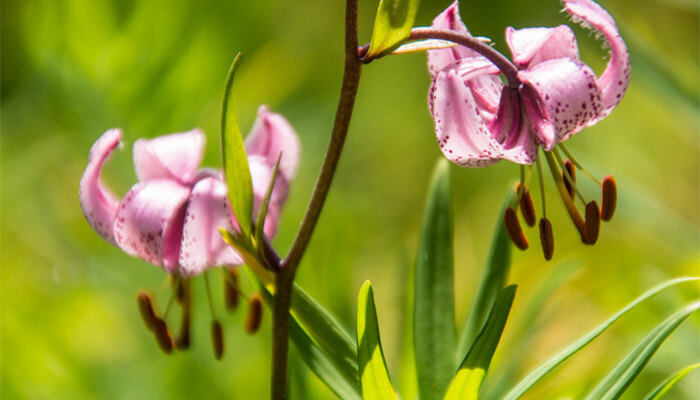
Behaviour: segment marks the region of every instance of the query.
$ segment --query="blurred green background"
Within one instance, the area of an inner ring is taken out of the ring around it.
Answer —
[[[103,177],[119,195],[135,182],[130,147],[136,139],[202,127],[209,136],[205,165],[218,166],[220,103],[227,69],[236,51],[244,54],[237,79],[238,112],[244,132],[250,126],[260,102],[287,116],[300,135],[304,155],[274,245],[282,254],[288,249],[307,203],[329,135],[342,73],[343,1],[2,0],[2,74],[1,397],[39,399],[264,398],[268,394],[270,314],[265,314],[261,332],[251,337],[242,332],[243,311],[226,315],[220,301],[214,307],[224,323],[227,347],[223,362],[213,360],[208,334],[210,320],[201,279],[196,280],[194,344],[190,351],[164,357],[138,316],[134,297],[139,289],[155,290],[164,278],[163,272],[110,246],[91,230],[80,211],[77,188],[91,145],[108,127],[123,127],[127,146],[110,160]],[[599,176],[614,174],[621,189],[617,217],[604,226],[596,247],[582,246],[557,200],[552,184],[548,193],[556,237],[555,259],[546,264],[537,245],[525,252],[516,251],[510,281],[521,284],[512,316],[486,385],[492,396],[565,344],[572,341],[647,288],[671,277],[699,273],[699,146],[698,3],[693,0],[609,0],[603,4],[615,17],[632,55],[632,81],[626,98],[612,115],[567,143],[587,168]],[[424,55],[388,57],[365,67],[345,152],[319,225],[300,270],[299,283],[354,329],[355,298],[363,280],[373,280],[387,361],[404,398],[412,398],[413,389],[401,359],[406,279],[410,278],[429,174],[439,154],[426,104],[428,81]],[[503,195],[517,176],[518,166],[504,162],[486,169],[452,168],[455,220],[457,320],[460,326],[477,285]],[[629,314],[584,352],[527,395],[528,399],[581,397],[653,326],[699,292],[692,284],[673,289]],[[553,26],[568,22],[557,0],[461,1],[461,14],[474,34],[491,37],[505,54],[504,27]],[[700,359],[700,318],[693,316],[668,340],[626,395],[637,400],[667,374]],[[292,398],[329,398],[333,395],[292,355]],[[575,27],[583,59],[601,73],[606,51],[587,32]],[[377,1],[361,0],[360,5],[360,41],[368,41]],[[542,282],[557,271],[562,284],[541,304],[530,305]],[[696,372],[674,389],[669,398],[690,399],[700,391]],[[450,1],[422,1],[418,24],[427,25]],[[596,187],[584,183],[583,192],[597,197]],[[221,283],[216,275],[214,296],[221,299]],[[527,230],[533,244],[538,232]],[[536,318],[526,322],[528,307]]]

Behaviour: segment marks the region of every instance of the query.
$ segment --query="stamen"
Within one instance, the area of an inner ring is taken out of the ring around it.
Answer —
[[[152,331],[154,322],[157,318],[154,311],[152,301],[150,296],[147,292],[140,291],[137,295],[137,300],[138,308],[142,318],[148,329]]]
[[[587,244],[592,245],[596,243],[599,235],[600,225],[600,211],[596,202],[592,201],[587,204],[586,209],[586,218],[585,222],[586,230]]]
[[[181,305],[183,300],[184,294],[184,290],[182,286],[182,279],[179,274],[171,275],[171,287],[176,301]]]
[[[259,293],[255,293],[248,299],[248,307],[244,325],[244,329],[247,333],[251,335],[257,332],[261,324],[263,311],[263,303],[262,298]]]
[[[532,197],[528,188],[526,186],[522,192],[519,203],[522,216],[527,225],[531,227],[535,226],[536,220],[536,214]],[[518,184],[518,191],[520,191],[520,184]]]
[[[222,359],[224,351],[224,343],[223,330],[221,325],[218,320],[214,320],[211,324],[211,340],[215,358],[218,361]]]
[[[554,243],[553,232],[551,222],[547,218],[542,217],[539,222],[540,237],[542,250],[543,250],[544,258],[548,261],[552,259],[554,250]]]
[[[228,311],[233,311],[237,308],[239,301],[239,280],[238,273],[237,269],[233,268],[225,268],[224,271],[224,280],[223,278],[224,288],[225,306]]]
[[[180,333],[176,341],[176,348],[183,350],[189,348],[191,341],[191,311],[192,307],[191,292],[191,283],[189,279],[179,279],[179,285],[181,292],[180,304],[182,305],[182,312]]]
[[[505,212],[504,218],[504,222],[508,233],[511,239],[516,246],[521,250],[526,250],[529,246],[528,241],[522,229],[518,220],[517,215],[515,211],[512,207],[508,207]]]
[[[557,146],[560,148],[571,161],[577,169],[578,169],[588,177],[599,185],[601,185],[601,182],[583,168],[580,163],[579,164],[576,160],[566,148],[564,144],[560,142]]]
[[[173,349],[173,343],[172,338],[169,331],[166,323],[164,319],[156,317],[153,324],[153,331],[158,345],[161,350],[166,354],[170,354]]]
[[[584,205],[588,204],[578,189],[575,182],[575,177],[569,173],[569,170],[565,168],[565,163],[563,160],[556,147],[550,152],[553,153],[557,161],[559,168],[561,168],[561,173],[566,189],[573,201],[574,197],[571,190],[576,194]]]
[[[582,242],[586,243],[587,241],[585,222],[577,210],[571,198],[568,194],[559,170],[558,170],[556,161],[551,153],[544,150],[544,154],[560,195],[573,223],[578,231],[580,235]]]
[[[575,184],[576,180],[576,177],[575,168],[573,164],[570,159],[566,159],[564,163],[564,167],[566,171],[569,175]],[[568,179],[564,179],[564,182],[568,192],[569,192],[570,197],[574,197],[575,193],[574,192],[574,188],[571,184]],[[564,177],[564,171],[562,171],[563,175]]]
[[[204,275],[205,289],[207,296],[207,300],[212,320],[215,320],[215,314],[210,286],[209,280],[208,271],[205,270],[203,274]]]
[[[602,200],[600,216],[603,221],[610,221],[613,217],[615,212],[617,200],[617,187],[615,179],[610,174],[604,178],[602,186]]]

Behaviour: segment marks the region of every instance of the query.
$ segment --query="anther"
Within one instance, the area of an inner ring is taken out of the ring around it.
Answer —
[[[533,200],[530,192],[528,188],[524,187],[519,203],[522,216],[527,225],[531,227],[535,226],[536,220],[536,213]],[[520,184],[518,183],[517,191],[520,191]]]
[[[552,226],[550,221],[546,218],[541,218],[539,222],[540,237],[541,243],[542,248],[545,259],[548,261],[552,259],[554,250],[554,242]]]
[[[156,317],[153,324],[153,330],[157,343],[159,347],[164,353],[169,354],[172,352],[173,347],[173,343],[172,338],[168,330],[166,322],[163,319]]]
[[[238,273],[237,269],[231,268],[227,268],[224,272],[224,289],[225,305],[227,310],[232,311],[236,309],[238,305],[239,301],[239,280]]]
[[[602,201],[601,205],[600,218],[604,221],[610,221],[613,217],[615,212],[617,200],[617,187],[615,179],[611,175],[607,175],[604,179],[602,183]]]
[[[261,324],[263,311],[263,303],[262,298],[259,293],[255,293],[248,299],[248,307],[244,325],[244,329],[247,333],[251,335],[257,332]]]
[[[180,302],[182,306],[182,312],[180,332],[176,341],[176,348],[183,350],[189,348],[191,341],[191,312],[192,306],[190,281],[186,279],[180,279],[180,286],[182,291],[181,295],[182,295]]]
[[[600,225],[600,211],[596,202],[591,200],[586,206],[585,218],[586,238],[587,239],[586,244],[592,245],[596,243],[599,235]]]
[[[211,324],[211,338],[214,354],[215,360],[221,360],[223,356],[224,350],[224,343],[223,332],[221,324],[217,320],[213,320]]]
[[[180,304],[184,303],[183,302],[184,295],[183,280],[179,275],[173,275],[171,278],[171,286],[173,293],[174,299]]]
[[[508,233],[511,239],[516,246],[521,250],[526,250],[529,246],[528,241],[522,229],[518,219],[515,211],[512,207],[508,207],[505,212],[504,219],[505,226]]]
[[[137,302],[139,311],[144,322],[146,326],[149,330],[153,330],[154,322],[157,318],[154,311],[151,298],[149,294],[145,292],[141,291],[137,295]]]
[[[566,172],[562,171],[562,178],[570,197],[573,199],[575,195],[575,190],[574,185],[576,181],[576,172],[574,164],[572,163],[570,159],[566,159],[564,163],[564,168]],[[573,182],[573,184],[569,180],[566,175],[567,171]]]

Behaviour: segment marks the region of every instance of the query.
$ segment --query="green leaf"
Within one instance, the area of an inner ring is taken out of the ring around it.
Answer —
[[[361,287],[358,298],[357,323],[358,362],[360,367],[360,377],[362,389],[362,399],[367,400],[380,400],[398,398],[391,382],[384,357],[380,339],[378,324],[373,292],[370,281],[366,281]]]
[[[262,251],[264,238],[264,225],[268,210],[269,203],[276,180],[279,169],[282,153],[280,152],[274,167],[272,173],[266,192],[265,196],[262,201],[259,208],[256,220],[255,229],[255,242],[260,252]]]
[[[409,37],[412,28],[415,21],[420,1],[418,0],[381,0],[378,8],[369,49],[366,58],[372,58],[392,50],[400,45],[403,41]]]
[[[453,257],[453,217],[451,201],[449,166],[447,160],[442,159],[436,164],[430,187],[416,263],[414,307],[414,348],[419,395],[422,400],[438,399],[442,397],[454,373],[455,331],[454,310]]]
[[[253,205],[253,193],[249,165],[237,119],[234,104],[232,87],[235,70],[240,58],[240,52],[231,64],[225,87],[223,103],[221,129],[222,160],[225,179],[228,189],[228,197],[238,224],[244,236],[250,237],[252,221]]]
[[[587,400],[614,400],[619,398],[643,369],[664,341],[690,314],[700,308],[700,302],[695,302],[678,311],[659,325],[636,346],[598,385],[587,398]]]
[[[660,284],[649,290],[628,304],[603,323],[583,336],[537,367],[532,371],[511,390],[503,399],[506,400],[514,400],[519,398],[536,383],[560,364],[594,340],[616,321],[629,311],[647,299],[672,286],[682,283],[700,279],[696,277],[684,277],[674,279]]]
[[[515,196],[514,191],[509,190],[504,202],[496,225],[491,244],[491,248],[484,274],[481,279],[478,290],[461,335],[456,353],[457,363],[462,361],[469,347],[473,344],[476,336],[485,323],[488,311],[493,304],[499,292],[504,286],[510,268],[511,256],[511,241],[507,233],[503,219],[505,209],[513,203]]]
[[[658,400],[662,398],[666,393],[672,389],[675,385],[679,381],[694,369],[700,368],[700,363],[690,365],[679,371],[670,376],[663,381],[644,399],[647,400]]]
[[[514,298],[517,286],[511,285],[505,288],[499,293],[488,317],[486,324],[473,345],[464,359],[445,396],[445,400],[475,400],[479,398],[479,392],[493,356],[495,352],[505,326]]]

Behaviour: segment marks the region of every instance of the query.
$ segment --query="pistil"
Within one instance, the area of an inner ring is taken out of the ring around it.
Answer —
[[[569,195],[561,175],[561,172],[558,168],[555,157],[549,152],[543,151],[557,188],[560,194],[560,196],[569,214],[571,219],[580,235],[582,242],[588,244],[585,222],[574,205],[573,200]]]

